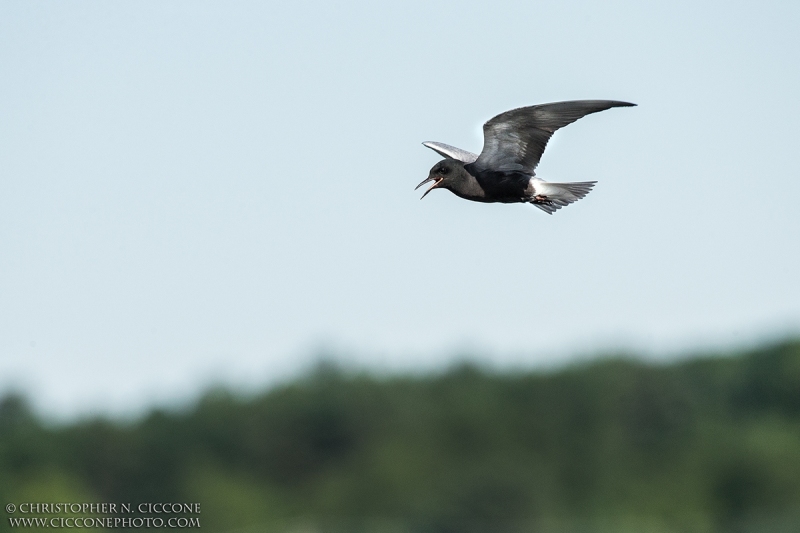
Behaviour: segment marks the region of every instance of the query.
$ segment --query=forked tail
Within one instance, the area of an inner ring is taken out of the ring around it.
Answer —
[[[553,214],[557,210],[578,200],[585,197],[592,189],[597,181],[584,182],[562,183],[554,183],[538,180],[535,184],[535,197],[529,202],[549,214]]]

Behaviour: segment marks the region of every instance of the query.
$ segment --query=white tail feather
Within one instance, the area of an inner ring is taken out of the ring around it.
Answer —
[[[585,182],[561,183],[555,183],[547,182],[538,178],[533,178],[531,181],[537,198],[529,202],[549,214],[553,214],[557,210],[578,200],[585,197],[592,189],[597,181]]]

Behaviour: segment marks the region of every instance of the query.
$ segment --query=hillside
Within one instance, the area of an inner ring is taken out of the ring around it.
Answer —
[[[23,397],[9,396],[0,402],[0,499],[4,502],[199,502],[203,531],[524,532],[792,532],[800,530],[800,344],[799,340],[740,354],[690,359],[662,366],[634,360],[602,360],[550,372],[502,374],[465,364],[438,375],[378,378],[367,374],[352,375],[325,364],[306,377],[245,400],[223,390],[212,391],[186,412],[154,411],[135,424],[98,419],[49,428],[30,412]],[[1,528],[9,528],[9,515],[6,511]]]

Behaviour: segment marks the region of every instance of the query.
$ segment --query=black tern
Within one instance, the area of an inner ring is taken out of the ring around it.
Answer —
[[[547,182],[535,176],[535,170],[550,138],[555,131],[587,115],[615,107],[628,107],[637,105],[629,102],[602,100],[582,100],[551,103],[519,108],[499,114],[483,125],[484,145],[479,155],[442,143],[428,141],[422,144],[447,158],[434,165],[426,179],[417,186],[415,190],[429,182],[434,182],[423,194],[422,199],[433,189],[444,188],[465,199],[479,202],[530,203],[549,214],[586,196],[597,181],[562,183]]]

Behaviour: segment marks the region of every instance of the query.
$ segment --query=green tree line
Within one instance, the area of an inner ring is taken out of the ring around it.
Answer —
[[[11,395],[0,401],[0,500],[6,502],[198,502],[202,531],[459,533],[502,532],[800,532],[800,340],[739,353],[700,357],[659,364],[632,358],[606,358],[551,371],[501,373],[466,363],[436,374],[381,376],[348,372],[323,364],[303,378],[245,398],[225,390],[212,390],[190,408],[179,411],[155,410],[135,422],[98,418],[54,426],[38,419],[21,396]],[[12,529],[7,510],[1,528]]]

